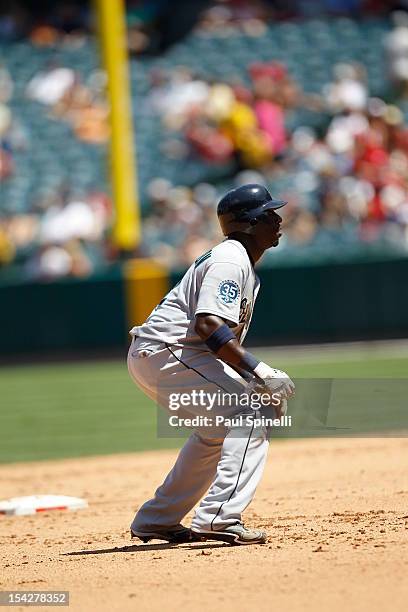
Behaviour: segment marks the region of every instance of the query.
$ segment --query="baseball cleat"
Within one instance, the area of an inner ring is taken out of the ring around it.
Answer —
[[[203,530],[191,530],[194,536],[203,540],[216,540],[225,542],[234,545],[264,544],[267,539],[267,534],[263,531],[256,529],[246,528],[241,522],[227,527],[223,531]]]
[[[151,540],[155,539],[164,540],[170,543],[178,544],[189,543],[197,540],[196,539],[189,528],[187,528],[182,525],[176,525],[178,526],[168,528],[147,530],[140,530],[132,529],[130,530],[132,538],[138,537],[142,542],[147,543]]]

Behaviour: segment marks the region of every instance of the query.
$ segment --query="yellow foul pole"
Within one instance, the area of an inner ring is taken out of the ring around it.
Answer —
[[[137,192],[137,177],[135,167],[135,153],[133,139],[133,130],[131,114],[131,104],[124,0],[94,0],[98,18],[99,33],[102,44],[104,63],[108,78],[108,92],[110,107],[110,117],[111,133],[110,148],[112,183],[115,207],[115,223],[113,229],[113,239],[116,245],[123,251],[130,251],[140,243],[140,213]]]

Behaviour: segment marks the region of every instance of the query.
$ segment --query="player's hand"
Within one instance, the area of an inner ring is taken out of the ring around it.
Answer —
[[[293,382],[287,374],[280,370],[265,365],[267,364],[262,364],[264,367],[261,373],[262,382],[269,392],[278,393],[286,400],[293,396],[295,391],[295,386]]]
[[[275,385],[278,384],[278,392],[280,392],[281,396],[286,400],[293,396],[295,392],[295,384],[287,374],[283,371],[272,368],[274,375],[270,378],[264,379],[265,385],[272,388],[276,388]]]
[[[287,398],[283,396],[289,392],[288,388],[285,392],[282,387],[281,380],[290,381],[294,388],[294,384],[287,375],[283,380],[280,372],[280,378],[271,378],[262,380],[255,378],[251,381],[247,387],[249,394],[254,393],[269,395],[271,404],[274,408],[277,419],[286,415],[288,407]],[[291,386],[291,395],[294,392]]]

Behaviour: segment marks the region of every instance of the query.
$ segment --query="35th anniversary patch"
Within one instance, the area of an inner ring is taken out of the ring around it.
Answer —
[[[240,288],[237,282],[233,280],[224,280],[219,284],[217,292],[217,299],[226,305],[236,304],[240,295]]]

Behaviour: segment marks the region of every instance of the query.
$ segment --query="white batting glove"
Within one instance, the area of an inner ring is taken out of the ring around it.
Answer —
[[[293,396],[295,391],[295,385],[288,375],[284,372],[278,369],[272,368],[263,362],[260,362],[253,372],[261,379],[264,386],[271,392],[280,394],[282,398],[286,400]]]

